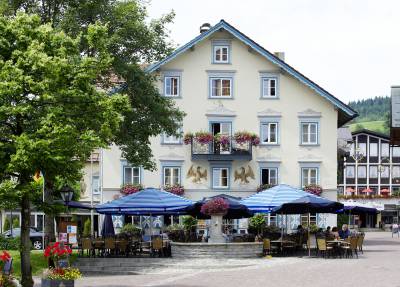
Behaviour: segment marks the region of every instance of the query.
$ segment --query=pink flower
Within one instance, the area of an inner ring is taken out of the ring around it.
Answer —
[[[229,204],[225,199],[220,197],[216,197],[208,201],[202,205],[201,209],[201,213],[208,215],[219,214],[226,214],[228,210],[229,206]]]

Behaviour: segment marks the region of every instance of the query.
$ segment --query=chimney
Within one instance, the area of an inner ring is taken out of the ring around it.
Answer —
[[[200,33],[202,33],[208,31],[211,27],[210,23],[203,23],[200,27]]]
[[[280,60],[285,61],[285,53],[283,52],[274,52],[274,55],[280,59]]]

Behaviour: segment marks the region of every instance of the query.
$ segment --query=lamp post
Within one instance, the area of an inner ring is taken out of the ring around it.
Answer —
[[[60,191],[61,195],[62,198],[65,203],[66,207],[67,205],[67,211],[68,209],[69,203],[71,202],[73,197],[74,191],[70,186],[66,185],[64,185],[61,189]]]

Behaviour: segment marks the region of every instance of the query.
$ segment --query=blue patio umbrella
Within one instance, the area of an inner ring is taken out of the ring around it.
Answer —
[[[112,218],[111,214],[107,214],[104,219],[102,228],[101,235],[104,237],[110,237],[115,236],[115,232]]]
[[[277,207],[272,210],[273,213],[286,214],[294,214],[315,213],[337,213],[338,210],[343,209],[344,205],[341,203],[316,196],[311,194],[307,194],[307,195],[290,202],[282,204],[281,206]]]
[[[339,214],[344,214],[349,215],[348,222],[349,226],[351,222],[351,215],[356,215],[367,214],[374,215],[380,212],[375,208],[366,205],[352,200],[348,201],[343,202],[344,206],[345,207],[337,212]]]
[[[280,206],[285,203],[293,201],[302,197],[311,194],[299,189],[285,184],[281,184],[252,195],[242,200],[241,203],[245,205],[252,211],[255,213],[270,213],[273,208]]]
[[[165,215],[186,214],[185,209],[194,203],[190,200],[185,198],[159,189],[151,188],[146,188],[146,189],[130,195],[119,198],[110,202],[98,205],[95,208],[97,212],[102,214],[141,215]]]

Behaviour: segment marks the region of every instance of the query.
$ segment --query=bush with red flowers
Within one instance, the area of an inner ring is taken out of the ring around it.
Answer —
[[[196,141],[197,142],[201,144],[207,144],[211,143],[214,139],[214,136],[209,132],[201,131],[194,133],[194,138]]]
[[[201,208],[201,213],[205,214],[206,215],[225,214],[227,213],[229,206],[229,204],[224,198],[218,197],[210,200],[203,204]]]
[[[180,196],[184,194],[184,187],[178,184],[174,185],[167,185],[163,187],[163,191],[164,190],[173,194],[178,195]]]
[[[48,245],[44,251],[44,257],[53,260],[54,263],[56,263],[61,259],[66,259],[72,253],[72,249],[68,246],[63,245],[59,242],[56,242],[53,244]]]
[[[246,131],[239,131],[234,134],[235,141],[239,144],[242,144],[252,142],[252,134]]]
[[[126,184],[121,187],[120,192],[124,195],[129,195],[140,191],[144,189],[144,187],[140,184]]]
[[[0,271],[3,270],[4,264],[11,259],[11,256],[7,251],[3,250],[1,255],[0,256]]]
[[[322,187],[316,184],[311,184],[307,185],[302,189],[307,192],[315,195],[320,196],[323,191]]]
[[[189,132],[185,134],[183,138],[183,141],[185,145],[191,144],[192,140],[194,136],[193,133]]]

